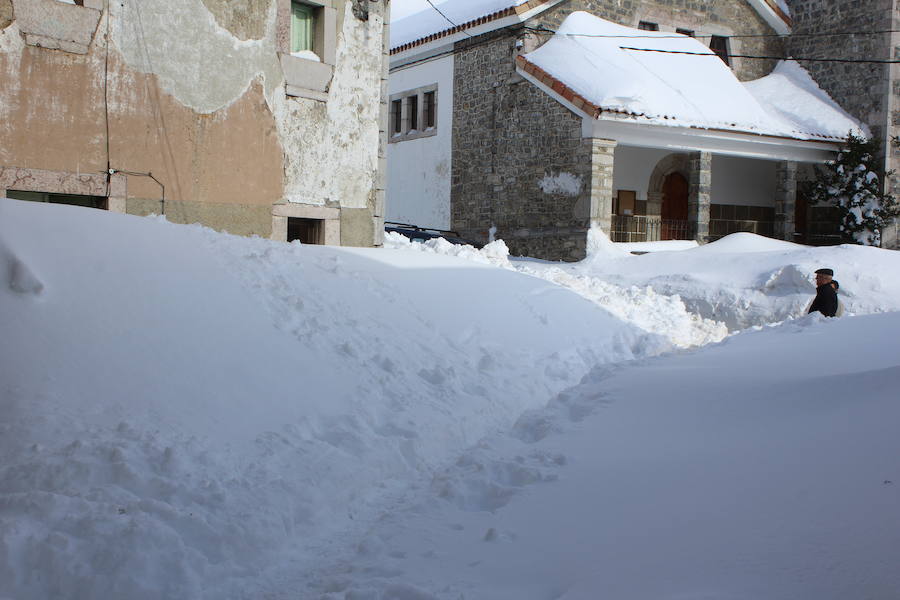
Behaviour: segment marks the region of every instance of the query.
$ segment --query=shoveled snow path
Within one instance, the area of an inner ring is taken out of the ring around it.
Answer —
[[[360,524],[357,538],[341,538],[322,563],[305,564],[295,593],[276,598],[431,600],[588,600],[600,597],[701,599],[895,598],[900,590],[900,575],[892,561],[900,552],[900,533],[895,526],[900,502],[900,438],[895,434],[900,412],[895,392],[900,381],[900,355],[890,332],[900,329],[900,313],[832,320],[814,316],[730,338],[726,342],[699,350],[595,369],[580,385],[560,394],[544,408],[523,415],[509,434],[489,437],[457,458],[456,462],[371,524]]]

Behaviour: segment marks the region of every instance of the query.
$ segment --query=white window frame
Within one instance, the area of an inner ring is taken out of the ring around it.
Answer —
[[[292,7],[296,0],[278,0],[278,28],[277,45],[279,57],[285,79],[285,95],[327,101],[327,93],[333,76],[336,59],[337,17],[336,0],[303,0],[299,3],[310,6],[314,11],[315,27],[313,53],[317,56],[292,55]]]
[[[439,104],[438,83],[428,85],[391,95],[389,99],[389,111],[390,121],[388,131],[388,142],[393,143],[433,136],[437,134],[439,125]],[[433,94],[434,103],[433,107],[434,125],[426,128],[426,111],[425,98],[428,93]],[[399,132],[396,132],[396,113],[392,109],[396,101],[401,101],[401,118]],[[416,105],[415,119],[412,118],[410,106]],[[414,119],[416,123],[416,129],[411,128]]]

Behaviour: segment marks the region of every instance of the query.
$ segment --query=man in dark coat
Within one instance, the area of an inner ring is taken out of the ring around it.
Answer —
[[[808,313],[812,313],[817,311],[828,317],[834,317],[838,309],[838,302],[836,290],[831,284],[834,274],[832,269],[826,268],[815,270],[816,292],[816,296],[809,309]]]

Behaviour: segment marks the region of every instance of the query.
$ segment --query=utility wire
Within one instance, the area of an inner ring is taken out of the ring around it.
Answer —
[[[866,59],[822,58],[734,54],[729,53],[728,57],[767,60],[788,60],[814,62],[844,63],[855,64],[900,64],[900,60]],[[568,37],[603,38],[614,39],[682,39],[686,37],[703,38],[713,35],[686,36],[682,34],[664,35],[618,35],[596,34],[571,34],[559,34]],[[900,33],[900,30],[879,30],[867,32],[854,32],[850,31],[827,33],[793,33],[789,37],[821,37],[888,34],[893,33]],[[427,62],[473,48],[492,41],[492,38],[485,41],[470,45],[463,49],[453,49],[431,56],[406,63],[397,68],[406,68],[423,62]],[[719,56],[713,53],[647,49],[622,46],[620,48],[628,50],[693,55],[706,55]],[[728,38],[779,38],[786,37],[776,34],[747,34],[739,35],[720,36]],[[558,34],[556,30],[541,26],[537,27],[523,26],[524,30],[536,33]],[[431,0],[426,0],[430,6],[454,27],[460,27],[436,7]],[[471,39],[476,39],[462,28],[460,31]]]
[[[802,58],[792,57],[734,54],[728,53],[729,57],[754,59],[775,60],[786,60],[818,62],[877,64],[900,64],[900,60],[856,59],[826,58]],[[469,44],[463,48],[453,48],[440,53],[411,61],[393,68],[392,71],[401,70],[423,63],[439,59],[449,55],[453,55],[493,42],[497,38],[487,38]],[[718,56],[717,54],[700,52],[655,50],[620,46],[621,49],[631,50],[707,56]],[[640,38],[682,38],[686,36],[598,36],[587,34],[559,34],[574,37]],[[536,32],[556,33],[555,30],[525,26],[525,30]],[[855,32],[842,32],[834,35],[855,35]],[[749,36],[728,36],[732,37],[751,37]],[[882,31],[881,34],[889,31]],[[900,29],[895,32],[900,33]],[[472,39],[476,37],[468,36]]]
[[[877,35],[895,33],[900,33],[900,30],[880,30],[876,31],[865,31],[855,32],[851,31],[819,33],[793,33],[784,35],[778,34],[745,34],[723,35],[714,34],[690,35],[673,33],[669,35],[660,34],[652,35],[648,34],[644,35],[582,34],[560,34],[577,37],[621,39],[682,39],[686,37],[701,38],[723,37],[730,38],[751,38],[822,37],[868,35]],[[524,26],[525,29],[539,33],[557,33],[557,31],[543,26]]]
[[[822,58],[796,57],[772,56],[750,55],[736,54],[728,53],[728,57],[740,58],[761,59],[786,60],[816,62],[855,63],[880,64],[900,64],[900,60],[862,59]],[[672,54],[704,56],[719,56],[711,52],[698,52],[641,48],[620,46],[620,49],[626,50]]]
[[[452,20],[432,3],[432,0],[426,0],[429,5],[449,23],[455,27],[461,27]],[[467,32],[463,29],[459,30],[469,37],[473,37]]]
[[[111,171],[110,132],[109,105],[109,55],[110,33],[110,26],[111,14],[109,6],[109,0],[106,0],[105,13],[106,25],[105,46],[104,69],[104,109],[105,131],[106,169],[105,177],[106,179],[106,195],[108,199],[111,192]]]

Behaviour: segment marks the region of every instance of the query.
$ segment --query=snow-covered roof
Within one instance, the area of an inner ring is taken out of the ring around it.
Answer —
[[[598,119],[629,119],[673,127],[686,127],[747,133],[807,140],[829,141],[845,138],[850,130],[865,136],[866,131],[821,90],[797,63],[782,64],[770,75],[754,82],[742,84],[727,65],[697,39],[663,32],[650,32],[622,26],[580,11],[569,16],[550,40],[538,49],[517,59],[520,72],[557,94],[576,108]]]
[[[394,0],[390,25],[391,51],[395,53],[478,26],[510,16],[517,15],[530,18],[533,14],[556,4],[562,0],[430,0]],[[789,8],[785,0],[748,0],[750,4],[778,34],[789,34],[792,25]]]
[[[441,2],[433,0],[433,6],[423,1],[421,10],[415,12],[401,11],[401,18],[390,21],[391,52],[394,53],[468,29],[496,21],[504,17],[520,16],[524,19],[543,9],[557,4],[560,0],[445,0]]]

